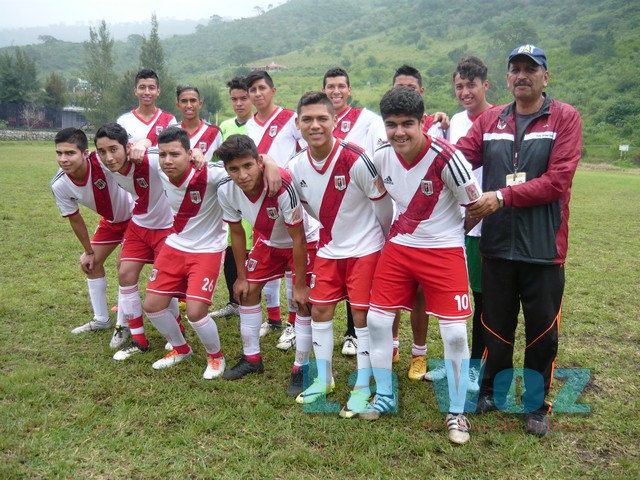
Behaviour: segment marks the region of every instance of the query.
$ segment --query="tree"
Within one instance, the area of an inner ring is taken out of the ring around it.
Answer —
[[[212,119],[216,113],[220,111],[222,107],[222,100],[220,96],[218,87],[208,82],[198,87],[203,101],[203,106],[201,110],[201,117],[208,121],[213,121]]]
[[[99,29],[89,28],[90,40],[84,43],[86,56],[85,77],[89,82],[94,90],[99,94],[107,90],[111,86],[115,73],[114,69],[115,61],[113,52],[114,40],[110,33],[104,20],[102,20]]]
[[[0,101],[4,102],[20,104],[32,104],[36,102],[38,98],[40,86],[37,80],[37,71],[35,61],[31,58],[20,48],[16,48],[13,55],[8,52],[0,55]]]
[[[154,70],[159,75],[161,91],[165,90],[158,99],[158,106],[164,110],[171,111],[175,110],[175,91],[176,83],[169,73],[165,58],[164,51],[159,38],[157,18],[155,12],[151,18],[151,31],[148,38],[143,36],[143,41],[140,47],[139,63],[141,68],[149,68]]]
[[[45,119],[45,114],[43,110],[33,104],[26,104],[22,109],[19,115],[22,122],[29,130],[33,129],[34,127],[41,126],[41,124]]]
[[[230,49],[228,58],[230,63],[238,65],[245,65],[253,60],[257,58],[256,54],[254,50],[251,46],[244,44],[238,44],[240,45],[235,45]]]
[[[44,106],[52,108],[60,108],[65,107],[67,95],[67,85],[63,78],[54,72],[52,72],[47,78],[45,87]]]

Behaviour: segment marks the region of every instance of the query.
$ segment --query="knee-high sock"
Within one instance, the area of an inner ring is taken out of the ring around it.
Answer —
[[[147,313],[147,316],[156,329],[165,337],[177,351],[181,347],[186,346],[187,343],[180,329],[172,312],[166,309],[152,313]]]
[[[292,301],[293,291],[293,277],[292,272],[287,271],[285,274],[285,279],[286,293],[288,308],[288,322],[295,325],[296,317],[296,309],[293,305]]]
[[[261,304],[250,306],[240,306],[240,330],[242,341],[244,355],[248,357],[260,354],[260,328],[262,321],[262,315]]]
[[[210,315],[206,315],[203,319],[194,322],[188,321],[200,339],[208,354],[214,355],[219,353],[221,349],[221,345],[217,325]]]
[[[369,334],[370,352],[370,359],[374,377],[376,382],[377,393],[389,396],[393,395],[392,374],[393,338],[392,328],[395,315],[393,312],[374,309],[370,309],[367,316],[367,321]]]
[[[360,328],[356,327],[355,330],[358,340],[357,353],[357,367],[358,369],[356,383],[354,387],[358,389],[363,388],[369,388],[371,373],[370,347],[370,343],[368,327]]]
[[[302,366],[309,363],[309,356],[312,344],[312,340],[311,317],[303,317],[298,314],[295,322],[296,344],[296,353],[294,362],[294,366]]]
[[[265,297],[265,302],[269,313],[268,318],[274,320],[280,320],[280,287],[281,283],[279,278],[275,280],[272,280],[266,283],[263,289],[263,293]]]
[[[91,279],[87,278],[88,289],[94,315],[94,320],[98,322],[105,323],[109,321],[109,318],[107,302],[107,281],[106,277],[107,276],[95,279]]]
[[[459,388],[461,376],[466,380],[462,383],[466,386],[468,377],[469,359],[469,352],[467,340],[467,335],[466,322],[456,322],[439,320],[440,329],[444,347],[444,357],[447,364],[450,360],[453,373],[453,378],[450,374],[449,368],[447,378],[449,383],[450,401],[451,401],[449,411],[453,413],[462,413],[464,410],[464,400],[466,392],[466,387],[464,392],[460,395],[453,395],[453,392]],[[455,403],[454,399],[459,399]]]
[[[311,325],[313,345],[314,352],[316,360],[319,382],[326,385],[330,385],[332,380],[332,355],[334,346],[333,329],[333,320],[326,322],[319,322],[311,321]]]
[[[148,346],[148,342],[145,335],[142,312],[142,306],[137,284],[130,286],[119,286],[119,311],[122,310],[123,315],[131,331],[132,339],[136,341],[142,346]]]

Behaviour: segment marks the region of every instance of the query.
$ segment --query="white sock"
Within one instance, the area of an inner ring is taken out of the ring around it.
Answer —
[[[179,302],[177,298],[173,297],[170,302],[168,308],[169,311],[173,314],[175,319],[180,315],[179,304]]]
[[[470,356],[468,346],[466,322],[456,322],[439,320],[440,330],[444,348],[445,365],[451,362],[451,367],[453,371],[453,384],[448,369],[447,381],[448,380],[451,401],[449,411],[452,413],[462,413],[464,410],[464,399],[466,392],[461,395],[455,395],[453,394],[458,388],[460,376],[464,374],[466,380],[468,377],[469,358]]]
[[[296,353],[294,363],[297,366],[302,366],[308,364],[310,352],[312,344],[311,316],[303,317],[298,314],[296,317],[295,329],[296,337]]]
[[[243,351],[244,355],[255,355],[260,353],[260,328],[262,321],[262,312],[261,305],[259,304],[252,306],[240,306],[240,330],[243,346]]]
[[[415,344],[415,342],[412,346],[412,355],[415,356],[426,356],[427,350],[427,346],[425,345],[421,346]]]
[[[109,318],[107,302],[107,296],[106,292],[107,288],[107,281],[106,277],[107,276],[95,279],[91,279],[87,278],[87,281],[90,299],[94,314],[94,320],[100,323],[105,323],[109,322]]]
[[[131,286],[119,286],[118,321],[120,321],[120,313],[122,313],[122,317],[126,326],[129,326],[129,320],[142,316],[142,305],[137,285]],[[144,327],[140,323],[140,327],[132,329],[131,333],[136,335],[144,333]]]
[[[370,355],[370,343],[368,327],[361,328],[355,327],[355,332],[358,340],[357,344],[357,378],[354,388],[369,388],[370,382],[370,378],[372,373]]]
[[[208,354],[216,354],[220,352],[221,346],[217,325],[210,315],[206,315],[203,319],[193,322],[189,320],[189,324],[191,325],[201,341]],[[174,323],[176,323],[174,318]]]
[[[174,347],[178,347],[186,344],[187,343],[172,312],[171,313],[167,308],[158,312],[152,313],[146,313],[148,318],[154,326],[170,343]]]
[[[312,320],[311,323],[313,346],[317,367],[318,375],[318,379],[321,384],[330,385],[332,378],[332,355],[334,346],[333,329],[333,320],[326,322],[316,322]]]
[[[267,308],[279,307],[280,303],[280,291],[281,279],[276,279],[270,281],[266,283],[263,289],[263,293],[265,298],[265,301]]]
[[[392,381],[393,334],[392,329],[394,318],[394,312],[370,309],[367,316],[367,321],[370,340],[370,359],[376,383],[377,393],[389,396],[393,395]]]

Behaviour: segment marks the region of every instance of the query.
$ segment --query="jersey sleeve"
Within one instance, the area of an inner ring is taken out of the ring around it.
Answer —
[[[375,150],[387,141],[386,130],[382,118],[377,115],[373,114],[367,133],[366,140],[367,145],[363,146],[363,147],[371,156]]]
[[[223,215],[223,221],[230,223],[238,223],[242,221],[241,215],[234,209],[229,200],[228,196],[231,185],[230,184],[233,181],[229,180],[218,187],[217,193],[220,206],[221,206]]]
[[[461,152],[456,150],[451,157],[446,166],[442,171],[442,180],[453,193],[460,205],[468,205],[476,202],[482,194],[481,186],[472,172],[472,167]]]
[[[354,164],[350,172],[352,179],[356,184],[364,193],[368,197],[373,200],[377,200],[385,196],[387,193],[381,178],[374,164],[366,153],[362,153],[358,159]]]
[[[283,179],[283,185],[281,191],[278,196],[278,200],[279,208],[283,216],[284,223],[288,226],[294,226],[303,222],[302,206],[300,200],[292,183],[289,173],[284,170]],[[284,179],[286,175],[288,178]]]
[[[51,186],[52,192],[55,200],[60,212],[63,217],[69,217],[73,215],[79,211],[79,205],[77,201],[71,195],[65,194],[65,190],[62,184],[54,181]]]

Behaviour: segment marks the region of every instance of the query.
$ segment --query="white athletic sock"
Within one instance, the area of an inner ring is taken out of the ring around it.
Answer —
[[[412,355],[415,356],[426,356],[427,350],[427,346],[425,345],[421,346],[415,344],[415,342],[412,346]]]
[[[392,382],[393,334],[392,329],[395,313],[388,311],[383,311],[370,308],[367,317],[367,321],[370,340],[370,359],[376,383],[377,393],[389,396],[393,395]]]
[[[201,341],[208,354],[217,354],[221,349],[221,345],[217,325],[210,315],[207,315],[200,320],[193,322],[189,320],[189,324],[191,325]],[[176,323],[174,318],[174,323]]]
[[[244,355],[255,355],[260,353],[260,328],[262,321],[262,312],[261,305],[258,304],[253,306],[240,306],[240,330],[242,341]]]
[[[107,288],[107,281],[106,276],[95,279],[91,279],[87,278],[88,290],[94,314],[94,320],[100,323],[104,323],[109,322],[109,318],[107,302],[107,296],[106,292]]]
[[[370,340],[368,327],[360,328],[356,327],[355,332],[358,340],[357,345],[357,369],[358,367],[356,383],[353,389],[367,388],[368,390],[370,383],[370,378],[372,373],[370,355]]]
[[[466,393],[466,383],[468,378],[469,356],[466,322],[443,321],[439,319],[440,331],[443,342],[445,363],[448,373],[447,378],[449,387],[450,399],[450,406],[449,411],[452,413],[464,413],[464,401]],[[461,392],[457,395],[454,394],[458,388],[459,380],[462,375],[465,379],[465,392]],[[453,382],[451,381],[452,377],[449,368],[449,361],[453,372]]]
[[[177,318],[180,313],[179,306],[179,302],[177,298],[173,297],[170,302],[168,308],[169,311],[173,314],[175,319],[177,319]]]
[[[137,284],[130,286],[119,286],[119,315],[122,310],[122,316],[126,325],[128,326],[130,320],[140,317],[142,317],[142,306]],[[131,330],[132,335],[143,334],[144,332],[144,328],[142,322],[140,322],[140,326]]]
[[[162,334],[173,347],[178,347],[186,344],[187,343],[172,312],[171,313],[167,308],[158,312],[152,313],[145,312],[147,316],[156,329]]]
[[[310,352],[312,344],[311,316],[303,317],[298,314],[296,316],[295,328],[296,338],[296,353],[294,363],[295,366],[302,366],[308,364]]]
[[[332,378],[332,355],[334,346],[333,329],[333,320],[326,322],[316,322],[312,320],[311,323],[313,346],[317,367],[318,375],[318,379],[321,384],[330,385]]]
[[[280,293],[281,279],[276,279],[270,281],[266,283],[263,289],[263,293],[265,298],[265,301],[267,308],[280,307]]]

